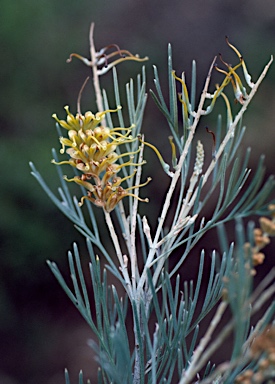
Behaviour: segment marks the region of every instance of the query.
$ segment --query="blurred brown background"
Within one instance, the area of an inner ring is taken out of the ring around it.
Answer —
[[[191,59],[197,59],[199,76],[198,93],[214,55],[220,52],[230,61],[236,59],[225,43],[225,34],[240,49],[245,58],[253,77],[257,77],[271,55],[275,53],[275,0],[222,0],[119,0],[115,1],[99,0],[2,0],[0,10],[0,58],[1,96],[0,127],[1,131],[0,150],[1,167],[0,262],[0,384],[64,384],[63,372],[64,366],[70,369],[72,383],[77,383],[78,370],[83,368],[86,376],[92,377],[94,368],[91,350],[86,345],[86,339],[93,336],[56,282],[45,263],[46,259],[55,260],[68,277],[66,252],[71,246],[73,240],[79,241],[85,254],[84,241],[68,220],[59,213],[42,191],[30,174],[28,162],[32,160],[54,190],[58,184],[55,167],[50,164],[52,146],[59,148],[55,127],[51,114],[55,111],[60,118],[65,117],[63,107],[68,104],[74,112],[78,91],[90,70],[75,59],[70,65],[65,62],[72,51],[89,56],[88,34],[90,23],[96,22],[95,37],[97,49],[112,43],[141,55],[150,57],[147,67],[148,87],[152,87],[152,64],[158,65],[163,86],[167,88],[167,43],[172,43],[175,70],[179,73],[183,70],[190,74]],[[274,64],[250,107],[244,122],[248,127],[244,145],[253,147],[254,161],[264,152],[267,156],[267,174],[274,173],[275,105],[275,70]],[[169,148],[167,137],[169,132],[164,120],[149,97],[144,127],[147,139],[157,145],[162,152]],[[119,78],[123,84],[131,77],[135,77],[140,69],[141,64],[125,62],[118,67]],[[162,173],[153,172],[156,185],[147,189],[147,194],[152,200],[151,210],[156,210],[161,202],[153,199],[157,186],[162,184]],[[96,110],[91,85],[87,85],[82,100],[82,109]],[[103,85],[110,93],[112,89],[111,74],[103,78]],[[150,175],[150,163],[145,171]]]

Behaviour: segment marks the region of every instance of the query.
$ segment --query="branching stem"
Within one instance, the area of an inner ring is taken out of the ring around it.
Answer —
[[[136,287],[137,281],[140,277],[139,275],[137,262],[136,241],[136,229],[138,209],[138,205],[139,201],[138,199],[134,199],[133,204],[132,211],[131,215],[129,219],[130,223],[130,252],[131,270],[132,288],[134,293],[136,291]],[[135,185],[139,185],[140,183],[142,171],[142,166],[138,166],[135,181]],[[139,155],[138,164],[142,164],[143,158],[144,145],[142,142]],[[139,194],[139,188],[134,189],[134,193],[137,197]],[[142,141],[144,138],[142,136]]]
[[[252,89],[243,105],[238,113],[235,118],[223,140],[215,156],[211,162],[207,170],[203,176],[203,184],[204,186],[209,177],[214,169],[216,164],[218,160],[224,152],[226,146],[229,141],[233,136],[236,128],[247,108],[257,91],[259,86],[263,80],[266,75],[269,68],[273,61],[273,56],[265,67],[263,71]],[[196,199],[198,191],[198,187],[194,193],[188,207],[184,206],[183,208],[185,211],[180,213],[179,217],[184,217],[188,214],[194,203]]]
[[[212,343],[204,352],[200,360],[197,365],[193,371],[199,372],[203,367],[209,360],[215,351],[217,351],[219,347],[223,344],[232,331],[235,323],[232,319],[227,325],[223,327],[222,331],[217,335]],[[262,295],[258,298],[257,305],[252,306],[252,315],[258,312],[263,305],[274,295],[275,289],[274,283],[271,287],[264,291]],[[264,319],[267,313],[259,320],[260,324],[264,323]],[[184,381],[180,384],[186,384],[191,381],[186,382]],[[232,366],[228,364],[227,369]]]
[[[126,257],[127,256],[123,257],[118,238],[112,222],[112,220],[109,212],[106,212],[104,209],[105,218],[110,234],[112,240],[115,248],[116,253],[120,266],[121,272],[123,276],[125,281],[126,289],[128,295],[130,299],[131,300],[133,296],[131,285],[131,283],[128,272]]]
[[[189,384],[198,371],[197,369],[197,365],[200,358],[212,336],[214,331],[221,320],[222,317],[227,307],[227,303],[225,302],[221,302],[217,309],[217,310],[211,322],[209,327],[206,332],[204,336],[201,340],[199,344],[194,352],[193,357],[187,370],[183,372],[183,374],[179,383],[180,384]]]
[[[89,39],[90,41],[90,48],[91,60],[93,64],[92,66],[93,76],[93,80],[94,88],[96,96],[96,100],[98,111],[101,112],[103,111],[103,101],[102,97],[100,84],[99,80],[99,76],[97,70],[97,61],[96,52],[95,48],[93,35],[94,31],[94,23],[91,23]]]
[[[138,292],[140,292],[143,286],[146,279],[147,270],[152,262],[156,251],[156,246],[158,242],[160,234],[162,230],[175,188],[181,173],[184,162],[188,154],[200,118],[203,114],[203,107],[206,97],[211,77],[211,75],[216,58],[216,56],[211,64],[205,83],[203,91],[200,100],[198,110],[194,119],[194,121],[190,129],[189,134],[182,153],[179,160],[177,168],[173,177],[168,191],[166,197],[162,212],[160,217],[153,244],[152,248],[151,248],[145,265],[138,285]],[[153,280],[155,286],[156,284],[164,264],[166,258],[164,258],[159,261],[155,273],[154,271]]]

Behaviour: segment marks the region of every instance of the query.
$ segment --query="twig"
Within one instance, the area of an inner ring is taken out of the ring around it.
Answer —
[[[251,357],[247,354],[239,357],[233,361],[220,364],[210,376],[200,382],[200,384],[212,384],[215,377],[220,376],[225,372],[231,370],[241,363],[243,365],[249,362],[250,358]],[[262,317],[257,323],[253,331],[250,335],[246,341],[243,346],[243,350],[244,352],[259,332],[261,328],[266,322],[266,318],[268,314],[266,310],[266,312]],[[270,291],[267,296],[271,297],[270,296]],[[272,294],[273,292],[274,294],[274,288],[273,290]]]
[[[122,255],[122,254],[118,238],[115,231],[110,214],[110,213],[104,210],[105,218],[110,234],[112,240],[115,248],[116,254],[120,264],[120,269],[124,278],[126,286],[126,290],[130,300],[133,298],[133,294],[131,286],[131,282],[129,276],[127,266],[127,257]]]
[[[80,116],[81,114],[81,99],[83,91],[90,77],[88,76],[85,80],[80,90],[77,100],[77,111],[79,114]]]
[[[216,337],[214,342],[206,349],[201,357],[201,358],[196,367],[196,372],[199,372],[203,367],[209,360],[213,354],[223,343],[232,331],[235,323],[234,320],[231,320]],[[274,295],[275,290],[275,286],[273,285],[260,296],[256,304],[258,304],[252,307],[251,315],[253,315],[260,310],[267,300],[269,300],[272,295]],[[263,317],[264,318],[265,314]],[[228,365],[227,368],[228,370]]]
[[[166,197],[165,201],[159,221],[154,240],[152,248],[151,248],[145,265],[140,279],[138,285],[138,293],[139,295],[144,285],[145,281],[147,277],[147,267],[151,264],[155,254],[156,250],[156,245],[162,230],[163,226],[171,201],[172,196],[174,192],[176,185],[181,173],[183,164],[188,154],[190,146],[192,142],[198,122],[203,114],[203,106],[206,98],[209,85],[214,64],[216,60],[216,56],[210,66],[210,67],[201,96],[199,105],[198,110],[195,116],[193,124],[190,129],[188,137],[178,163],[177,168],[173,177],[168,191]],[[160,261],[160,266],[155,273],[153,277],[154,284],[156,284],[159,274],[166,259]]]
[[[91,23],[89,38],[90,42],[90,49],[92,66],[93,76],[93,80],[94,88],[96,96],[96,101],[99,113],[103,111],[103,102],[99,80],[99,78],[97,70],[97,60],[96,53],[93,36],[95,23]],[[104,120],[103,118],[102,123],[102,125],[105,125]]]
[[[131,215],[129,219],[130,221],[130,252],[131,270],[132,288],[135,293],[137,281],[140,277],[139,275],[137,262],[136,243],[136,229],[138,209],[138,205],[139,201],[138,199],[134,199],[133,204]],[[135,185],[139,185],[140,183],[142,171],[142,166],[138,166],[135,181]],[[142,164],[143,160],[144,143],[142,142],[139,154],[138,164]],[[137,197],[139,194],[139,188],[135,188],[134,193]],[[142,135],[142,141],[143,141],[144,137]]]
[[[264,315],[257,323],[255,327],[242,347],[244,351],[245,351],[259,333],[260,330],[265,323],[266,321],[267,310]],[[274,288],[271,293],[270,289],[268,293],[266,295],[270,297],[270,293],[274,294]]]
[[[120,219],[121,219],[125,230],[122,234],[125,240],[127,247],[127,248],[130,253],[130,238],[129,223],[128,219],[127,219],[124,207],[123,200],[120,200],[118,204]]]
[[[252,89],[243,105],[239,112],[236,116],[221,144],[215,156],[211,162],[207,170],[203,176],[203,186],[206,183],[210,175],[214,169],[216,164],[218,160],[222,154],[228,142],[232,137],[236,128],[248,106],[253,98],[259,86],[263,80],[269,68],[273,61],[273,55],[270,60],[266,66]],[[188,214],[195,201],[198,191],[198,187],[194,193],[189,206],[187,210],[186,208],[185,215]]]
[[[252,313],[253,314],[259,311],[263,304],[265,302],[270,299],[274,295],[275,291],[275,281],[272,286],[265,290],[254,304],[253,308]]]
[[[251,303],[255,302],[262,293],[267,286],[275,279],[275,268],[273,268],[265,277],[260,283],[257,287],[252,294],[251,299]]]
[[[205,349],[212,336],[215,329],[221,320],[222,317],[227,307],[227,303],[225,302],[221,302],[215,314],[205,335],[201,340],[198,346],[194,352],[193,357],[187,370],[183,372],[183,374],[180,380],[179,384],[187,384],[191,381],[198,371],[197,367],[197,363]]]

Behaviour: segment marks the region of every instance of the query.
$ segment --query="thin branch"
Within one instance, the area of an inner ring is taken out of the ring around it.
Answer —
[[[80,90],[77,100],[77,111],[79,114],[80,116],[81,114],[81,100],[82,94],[87,83],[90,77],[88,76],[85,80]]]
[[[129,276],[127,262],[127,257],[125,254],[123,257],[122,252],[120,246],[119,241],[114,228],[111,217],[109,212],[104,211],[106,223],[108,227],[113,244],[115,248],[116,254],[120,264],[120,269],[125,281],[126,286],[126,290],[129,297],[131,299],[133,298],[133,294],[131,286],[131,282]]]
[[[271,270],[259,284],[252,294],[251,298],[251,302],[254,303],[261,295],[265,289],[275,278],[275,268],[272,268]]]
[[[99,80],[99,78],[97,70],[97,61],[96,52],[95,48],[93,35],[94,33],[94,28],[95,24],[91,23],[89,38],[90,42],[90,50],[92,66],[93,76],[93,82],[96,96],[96,100],[98,111],[101,112],[103,111],[103,102]],[[102,121],[102,125],[106,125],[104,124],[103,123],[103,119]]]
[[[193,357],[187,370],[183,372],[183,374],[180,380],[179,384],[189,384],[198,371],[197,366],[198,361],[200,358],[212,336],[215,329],[221,320],[222,317],[227,307],[227,303],[225,302],[221,302],[215,314],[205,335],[201,340],[198,346],[194,352]]]
[[[140,279],[138,285],[138,294],[140,294],[145,282],[147,275],[147,270],[152,262],[156,251],[156,246],[164,224],[166,217],[176,185],[181,173],[183,164],[188,154],[195,132],[197,126],[201,116],[203,115],[203,106],[206,98],[209,85],[214,64],[216,60],[216,56],[210,66],[210,67],[201,96],[199,105],[198,110],[195,116],[194,121],[190,129],[189,134],[182,153],[179,160],[177,168],[173,177],[168,191],[166,197],[165,201],[159,221],[154,240],[152,248],[151,248],[145,265]],[[155,274],[153,280],[155,285],[159,275],[156,275]],[[163,266],[165,259],[159,261]]]
[[[220,346],[221,346],[232,331],[235,323],[234,320],[231,320],[216,337],[215,340],[205,351],[201,358],[196,367],[196,372],[199,372],[205,365],[210,359],[214,352],[217,351]],[[263,305],[274,295],[275,289],[275,285],[274,285],[270,287],[270,288],[263,292],[263,293],[259,298],[257,302],[252,308],[251,315],[253,315],[260,310]]]
[[[228,142],[233,136],[236,128],[247,108],[254,96],[257,91],[259,86],[263,80],[266,75],[269,68],[273,61],[273,55],[270,60],[266,66],[255,84],[239,112],[236,116],[221,144],[215,156],[211,162],[207,170],[203,176],[203,186],[206,182],[214,169],[216,164],[218,160],[222,154]],[[198,187],[194,193],[188,209],[185,209],[184,215],[188,214],[196,199],[198,191]]]
[[[123,200],[120,200],[118,204],[120,219],[121,219],[125,230],[122,234],[125,240],[127,247],[127,248],[130,253],[130,235],[129,226],[129,222],[127,219],[124,207]]]
[[[138,205],[139,201],[138,199],[134,199],[133,204],[131,215],[129,219],[130,221],[130,253],[131,267],[131,271],[132,287],[135,293],[137,281],[140,277],[138,271],[137,259],[136,244],[136,229],[138,209]],[[135,185],[139,185],[140,183],[142,171],[142,166],[140,165],[137,169],[136,177],[135,181]],[[140,149],[138,164],[143,164],[143,157],[144,145],[142,142]],[[134,193],[137,197],[139,194],[139,188],[135,188]],[[142,140],[145,138],[142,136]]]
[[[238,364],[242,363],[242,365],[246,364],[247,363],[251,360],[251,357],[247,354],[239,357],[233,361],[229,362],[229,361],[221,364],[217,367],[213,373],[205,379],[201,381],[201,384],[212,384],[214,380],[215,377],[220,376],[227,371],[230,370],[234,369]],[[258,335],[260,330],[262,327],[266,322],[266,318],[268,314],[266,311],[265,313],[262,317],[257,323],[253,331],[250,335],[246,341],[243,346],[243,350],[244,352],[247,348],[252,342],[254,338]],[[270,289],[268,293],[266,296],[270,297],[270,295],[274,294],[274,287],[271,293]]]

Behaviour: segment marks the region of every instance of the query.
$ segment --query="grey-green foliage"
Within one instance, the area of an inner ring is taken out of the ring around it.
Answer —
[[[161,276],[161,297],[158,296],[150,275],[148,280],[153,299],[148,313],[141,302],[141,322],[143,329],[138,329],[138,336],[142,371],[144,376],[139,382],[158,383],[171,383],[176,371],[180,377],[182,370],[187,367],[196,346],[200,324],[220,298],[224,284],[224,279],[233,276],[232,283],[228,288],[228,301],[237,322],[232,327],[234,331],[234,349],[232,353],[232,362],[238,357],[249,334],[251,315],[248,310],[248,302],[251,291],[252,277],[245,265],[243,243],[245,239],[244,228],[240,221],[236,226],[237,249],[235,253],[233,243],[223,256],[217,273],[216,255],[213,251],[208,285],[206,293],[201,284],[204,271],[204,251],[201,255],[196,285],[192,281],[182,283],[178,274],[174,287],[172,287],[168,272],[164,271]],[[102,270],[100,266],[100,260],[94,254],[91,242],[87,239],[87,245],[90,257],[90,273],[93,286],[93,300],[95,304],[95,309],[92,315],[77,245],[75,243],[73,255],[70,251],[68,257],[72,282],[72,289],[68,286],[54,262],[48,262],[52,271],[67,294],[97,337],[98,343],[90,339],[89,344],[97,354],[97,359],[101,368],[98,373],[99,383],[131,383],[134,356],[129,345],[129,325],[127,321],[127,310],[129,305],[137,305],[129,302],[129,297],[119,298],[115,287],[108,286],[106,269]],[[269,322],[274,314],[275,307],[273,303],[268,310],[262,327]],[[238,369],[234,369],[226,382],[230,383],[243,367],[241,363]],[[147,318],[153,318],[157,325],[152,335],[151,325]],[[191,341],[187,341],[187,335],[191,335]],[[213,368],[206,373],[211,374]],[[234,259],[234,252],[238,257]],[[138,311],[134,310],[136,317]],[[194,313],[199,310],[199,314]],[[145,382],[145,373],[147,377]]]
[[[142,303],[141,308],[143,330],[139,329],[139,336],[142,366],[142,371],[147,372],[149,382],[171,382],[176,363],[179,374],[185,368],[192,355],[196,342],[200,323],[217,302],[220,297],[223,286],[222,278],[228,274],[232,266],[232,246],[229,254],[224,254],[221,264],[220,273],[216,272],[215,253],[213,252],[208,288],[205,294],[201,289],[201,285],[204,267],[204,252],[202,252],[198,274],[198,279],[195,285],[192,281],[182,284],[178,275],[173,289],[168,273],[164,270],[161,276],[161,283],[162,287],[161,298],[158,297],[150,275],[149,283],[153,297],[149,315]],[[119,299],[116,288],[107,286],[107,269],[101,270],[99,258],[95,257],[90,241],[88,239],[87,244],[90,257],[90,273],[93,286],[93,299],[95,303],[95,314],[91,313],[90,303],[84,278],[77,245],[74,243],[74,253],[69,252],[68,258],[73,288],[69,288],[58,268],[54,262],[48,262],[53,273],[69,297],[97,337],[99,344],[90,341],[89,343],[97,353],[99,363],[103,370],[102,376],[106,376],[107,382],[120,383],[130,383],[132,379],[132,369],[133,356],[130,350],[127,329],[127,312],[129,297]],[[153,315],[158,324],[152,336],[147,318]],[[195,311],[198,306],[198,299],[204,295],[204,299],[200,314],[195,315]],[[193,334],[191,344],[187,343],[186,339],[189,334]],[[145,340],[140,334],[145,333]]]
[[[118,225],[115,232],[124,236],[119,239],[126,248],[130,256],[137,237],[141,248],[136,254],[139,263],[143,260],[142,266],[131,265],[135,280],[130,287],[121,271],[128,268],[126,262],[118,267],[114,252],[108,252],[94,213],[94,206],[85,199],[85,215],[63,178],[62,167],[56,166],[60,180],[59,197],[52,193],[35,167],[31,164],[33,174],[53,202],[74,224],[85,237],[90,258],[89,266],[93,297],[87,288],[77,244],[73,245],[73,252],[69,252],[68,257],[72,285],[66,283],[56,264],[48,261],[50,268],[66,293],[91,328],[93,337],[89,342],[96,355],[99,366],[98,383],[190,383],[199,372],[204,372],[197,382],[207,382],[207,377],[213,377],[213,382],[232,383],[237,375],[249,364],[253,365],[245,354],[250,345],[245,343],[253,333],[251,317],[260,308],[261,303],[253,309],[253,278],[250,272],[252,268],[243,247],[246,241],[253,243],[253,228],[250,224],[246,232],[242,219],[254,214],[263,215],[267,213],[267,204],[274,189],[274,178],[270,177],[264,182],[264,166],[262,157],[253,175],[248,168],[250,149],[244,156],[238,155],[238,148],[245,132],[241,119],[243,112],[232,119],[228,110],[227,122],[224,127],[221,116],[217,117],[216,139],[212,162],[201,174],[192,173],[191,151],[197,147],[194,138],[196,119],[212,110],[213,102],[204,111],[201,106],[195,111],[196,66],[193,62],[190,98],[178,111],[177,82],[173,74],[172,53],[169,45],[168,57],[169,99],[167,106],[161,88],[157,68],[154,69],[156,91],[151,93],[157,105],[166,118],[180,156],[187,148],[186,157],[179,170],[180,159],[173,159],[171,168],[164,164],[164,170],[171,177],[172,183],[178,171],[180,190],[171,226],[167,233],[163,229],[165,210],[159,218],[148,218],[158,224],[157,235],[151,239],[151,231],[146,219],[139,216],[135,199],[130,195],[128,207],[121,203],[115,208]],[[218,227],[218,236],[221,246],[221,256],[214,249],[211,255],[210,270],[207,275],[208,283],[206,289],[202,283],[205,272],[205,251],[201,252],[196,281],[185,281],[183,263],[203,235],[213,227]],[[212,339],[212,343],[202,353],[200,362],[191,366],[194,352],[201,341],[199,332],[206,317],[217,305],[226,288],[226,297],[233,319]],[[129,122],[135,126],[135,135],[139,135],[147,96],[145,89],[145,68],[135,83],[132,79],[126,87]],[[227,371],[216,371],[211,359],[212,354],[218,347],[219,339],[222,343],[231,331],[234,335],[234,343]],[[236,220],[236,243],[228,243],[223,225],[230,220]],[[202,210],[218,189],[218,196],[214,211],[208,220],[201,216]],[[112,273],[125,289],[126,295],[120,299],[116,286],[108,286],[107,272]],[[274,305],[270,305],[258,326],[259,332],[274,317]],[[113,72],[115,103],[121,105],[120,86],[115,68]],[[182,251],[174,268],[169,268],[169,258],[175,249]],[[134,141],[125,148],[119,148],[123,152],[136,152],[138,148],[138,141]],[[119,109],[116,114],[120,127],[125,127],[123,112]],[[107,114],[107,127],[114,127],[114,114]],[[110,109],[107,94],[103,91],[104,109]],[[176,275],[174,285],[170,278],[182,267],[182,277]],[[126,180],[128,188],[134,187],[133,177]],[[65,372],[66,384],[70,383],[68,371]],[[79,376],[79,384],[84,383],[82,371]],[[53,158],[58,161],[57,152],[53,150]],[[130,165],[130,170],[124,176],[133,172],[134,167]],[[132,227],[138,227],[133,238]],[[184,371],[192,378],[184,378]],[[267,283],[262,288],[262,292],[268,287]],[[137,152],[134,161],[139,162]],[[127,319],[132,312],[131,323]],[[225,136],[227,140],[221,151]],[[180,127],[180,113],[183,123]],[[117,241],[111,236],[115,246]],[[231,135],[226,135],[231,128]],[[189,139],[190,145],[185,147]]]

